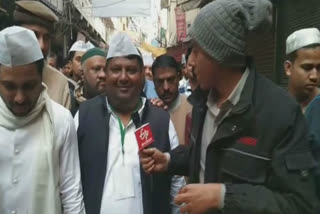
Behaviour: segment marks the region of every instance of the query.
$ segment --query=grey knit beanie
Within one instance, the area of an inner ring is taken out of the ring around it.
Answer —
[[[202,8],[192,24],[189,34],[190,34],[191,38],[199,44],[201,48],[219,63],[231,67],[241,67],[245,66],[246,60],[245,61],[246,51],[246,37],[249,31],[254,31],[266,26],[265,23],[271,23],[272,11],[272,3],[268,0],[216,0]]]

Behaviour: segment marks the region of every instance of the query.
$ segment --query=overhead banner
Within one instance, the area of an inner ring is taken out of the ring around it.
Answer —
[[[150,16],[151,10],[151,0],[92,0],[92,12],[93,16],[100,17],[127,17]]]
[[[187,29],[186,22],[185,11],[181,8],[177,8],[179,7],[175,8],[176,21],[177,37],[177,42],[184,41],[186,39],[187,35]]]

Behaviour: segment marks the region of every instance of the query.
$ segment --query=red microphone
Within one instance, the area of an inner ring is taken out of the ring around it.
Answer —
[[[141,127],[135,130],[135,134],[137,141],[139,149],[139,151],[143,150],[144,149],[150,145],[154,142],[154,140],[151,128],[149,124],[149,123],[142,125]]]

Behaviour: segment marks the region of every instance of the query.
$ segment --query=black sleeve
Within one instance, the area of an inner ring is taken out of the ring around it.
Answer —
[[[189,160],[190,146],[188,145],[180,145],[174,149],[170,152],[170,161],[168,169],[168,173],[175,175],[181,175],[188,176]]]
[[[314,212],[314,207],[318,202],[316,198],[314,181],[309,169],[314,167],[315,162],[311,153],[309,144],[307,140],[307,131],[304,117],[298,106],[297,109],[293,110],[291,123],[281,140],[274,149],[272,154],[270,174],[265,185],[241,184],[226,184],[225,205],[223,209],[225,214],[243,213],[262,214],[270,213],[275,214],[310,214]]]

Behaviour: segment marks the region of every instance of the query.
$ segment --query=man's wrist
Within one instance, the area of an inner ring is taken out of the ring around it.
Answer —
[[[221,185],[220,192],[220,200],[218,205],[218,209],[223,209],[225,204],[225,202],[226,188],[225,184],[219,184]]]
[[[166,158],[166,171],[168,169],[171,158],[170,153],[166,152],[164,154]]]

